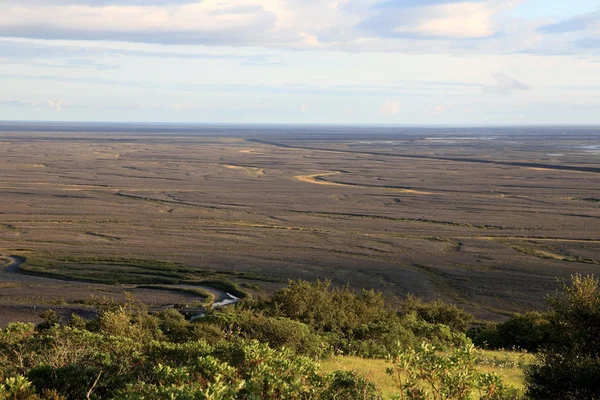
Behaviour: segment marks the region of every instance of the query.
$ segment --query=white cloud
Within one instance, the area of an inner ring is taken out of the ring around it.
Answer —
[[[490,94],[504,94],[511,93],[514,91],[520,91],[529,90],[530,86],[507,75],[503,73],[493,73],[492,76],[496,83],[493,85],[486,85],[482,86],[483,92]]]
[[[0,99],[0,107],[33,107],[37,106],[33,103],[28,101],[22,100],[4,100]]]
[[[143,1],[129,0],[124,3],[117,0],[104,0],[100,3],[70,0],[55,2],[48,0],[30,0],[0,4],[0,36],[43,39],[96,40],[172,44],[247,46],[355,51],[449,52],[495,52],[500,46],[505,51],[531,50],[530,46],[556,49],[562,46],[544,46],[536,29],[541,23],[534,25],[507,18],[505,12],[513,7],[520,0],[471,0],[455,1],[429,0],[421,4],[414,0],[394,3],[388,0],[200,0],[195,2],[183,0],[153,1],[144,5]],[[484,37],[484,41],[468,41]],[[547,39],[555,42],[561,39]]]
[[[446,109],[446,106],[442,105],[436,105],[433,110],[433,114],[439,115],[445,113]]]
[[[0,80],[6,101],[0,100],[0,119],[55,119],[183,121],[259,121],[371,123],[392,122],[414,123],[447,122],[511,123],[549,120],[567,122],[598,121],[596,87],[600,87],[599,61],[600,48],[591,48],[596,42],[586,41],[587,51],[569,44],[576,38],[590,37],[589,30],[550,34],[538,28],[554,21],[522,20],[505,12],[510,9],[509,0],[200,0],[150,0],[153,5],[137,0],[0,0]],[[542,106],[553,101],[557,106]]]
[[[320,45],[320,43],[318,37],[314,35],[311,35],[305,32],[302,32],[301,35],[303,39],[303,43],[311,47]]]
[[[48,109],[58,111],[62,111],[65,104],[63,100],[51,100],[43,102],[30,101],[26,100],[22,100],[0,99],[0,107],[22,108],[39,109]]]
[[[64,101],[62,100],[49,100],[47,104],[48,107],[57,111],[62,111],[63,109]]]
[[[401,105],[400,101],[394,100],[388,100],[381,105],[379,109],[379,114],[383,116],[390,116],[397,115],[399,114],[401,109]]]
[[[162,6],[115,5],[101,6],[82,5],[0,6],[0,35],[57,39],[72,38],[110,39],[115,38],[127,41],[178,43],[211,42],[227,41],[243,43],[246,36],[250,41],[270,30],[276,21],[275,15],[261,6],[266,0],[258,1],[242,6],[216,0],[205,0],[200,2],[189,4]]]
[[[422,15],[407,26],[403,25],[394,29],[395,32],[402,33],[410,33],[428,36],[459,38],[477,38],[489,36],[495,33],[497,29],[495,22],[493,18],[497,11],[497,7],[493,7],[490,3],[486,2],[481,3],[471,2],[460,2],[462,3],[446,4],[426,7],[421,11]]]

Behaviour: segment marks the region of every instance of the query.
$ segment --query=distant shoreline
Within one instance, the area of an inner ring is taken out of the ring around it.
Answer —
[[[513,135],[526,136],[539,134],[552,135],[577,134],[600,135],[600,125],[546,125],[502,126],[453,126],[433,125],[421,126],[417,125],[407,126],[373,125],[315,124],[243,123],[202,123],[124,122],[56,122],[34,121],[0,121],[0,132],[79,133],[100,133],[109,134],[113,133],[144,134],[217,135],[222,135],[244,137],[279,135],[342,136],[346,138],[361,138],[366,137],[372,139],[378,135],[382,137],[426,135],[438,136],[454,135],[469,136],[486,134],[503,135],[509,136]]]

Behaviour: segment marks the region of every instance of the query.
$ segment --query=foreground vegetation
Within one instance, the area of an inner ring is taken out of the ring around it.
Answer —
[[[478,356],[475,361],[476,372],[495,374],[501,377],[504,384],[515,388],[524,393],[525,388],[525,370],[534,362],[534,354],[522,351],[492,350],[482,350],[477,351]],[[387,369],[391,367],[389,359],[371,359],[355,356],[335,356],[321,361],[321,369],[325,374],[338,370],[357,372],[376,384],[384,399],[389,399],[398,393],[398,388],[393,376],[387,373]]]
[[[151,314],[132,298],[124,305],[107,299],[95,299],[99,317],[88,321],[74,315],[69,322],[61,325],[53,312],[44,313],[45,322],[37,326],[17,323],[0,332],[0,399],[369,399],[380,399],[384,395],[399,399],[479,399],[497,400],[520,399],[600,399],[599,375],[600,369],[600,288],[596,278],[577,276],[551,299],[549,313],[516,316],[505,323],[469,330],[474,318],[455,306],[439,302],[425,303],[410,297],[398,311],[385,306],[381,294],[371,291],[356,293],[348,287],[335,288],[328,282],[309,283],[297,280],[271,296],[259,299],[246,299],[234,307],[209,311],[206,316],[192,323],[173,309]],[[477,343],[526,347],[537,353],[535,360],[519,355],[503,358],[476,349],[467,334]],[[379,366],[378,372],[369,376],[362,375],[360,364],[368,358],[370,366]],[[525,385],[513,373],[525,367],[526,371]],[[360,365],[355,368],[346,368],[347,363]]]

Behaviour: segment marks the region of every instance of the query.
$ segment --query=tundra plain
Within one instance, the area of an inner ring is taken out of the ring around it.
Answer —
[[[330,279],[336,284],[382,291],[392,304],[410,293],[428,299],[439,298],[459,304],[481,319],[498,319],[511,312],[544,308],[544,295],[555,290],[558,278],[567,278],[575,273],[598,273],[600,266],[600,130],[588,128],[459,129],[325,128],[205,128],[200,132],[179,130],[73,129],[36,131],[35,127],[4,128],[0,137],[0,325],[15,320],[36,319],[40,309],[49,307],[70,312],[94,295],[122,298],[127,291],[151,305],[192,302],[198,297],[181,286],[207,279],[228,279],[256,295],[278,289],[290,279]],[[25,258],[26,262],[13,269],[11,256]]]

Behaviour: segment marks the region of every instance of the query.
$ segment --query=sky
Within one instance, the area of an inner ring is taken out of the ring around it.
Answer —
[[[453,125],[600,124],[600,0],[152,0],[1,0],[0,5],[0,120],[52,121],[224,123],[311,123],[410,125]]]

